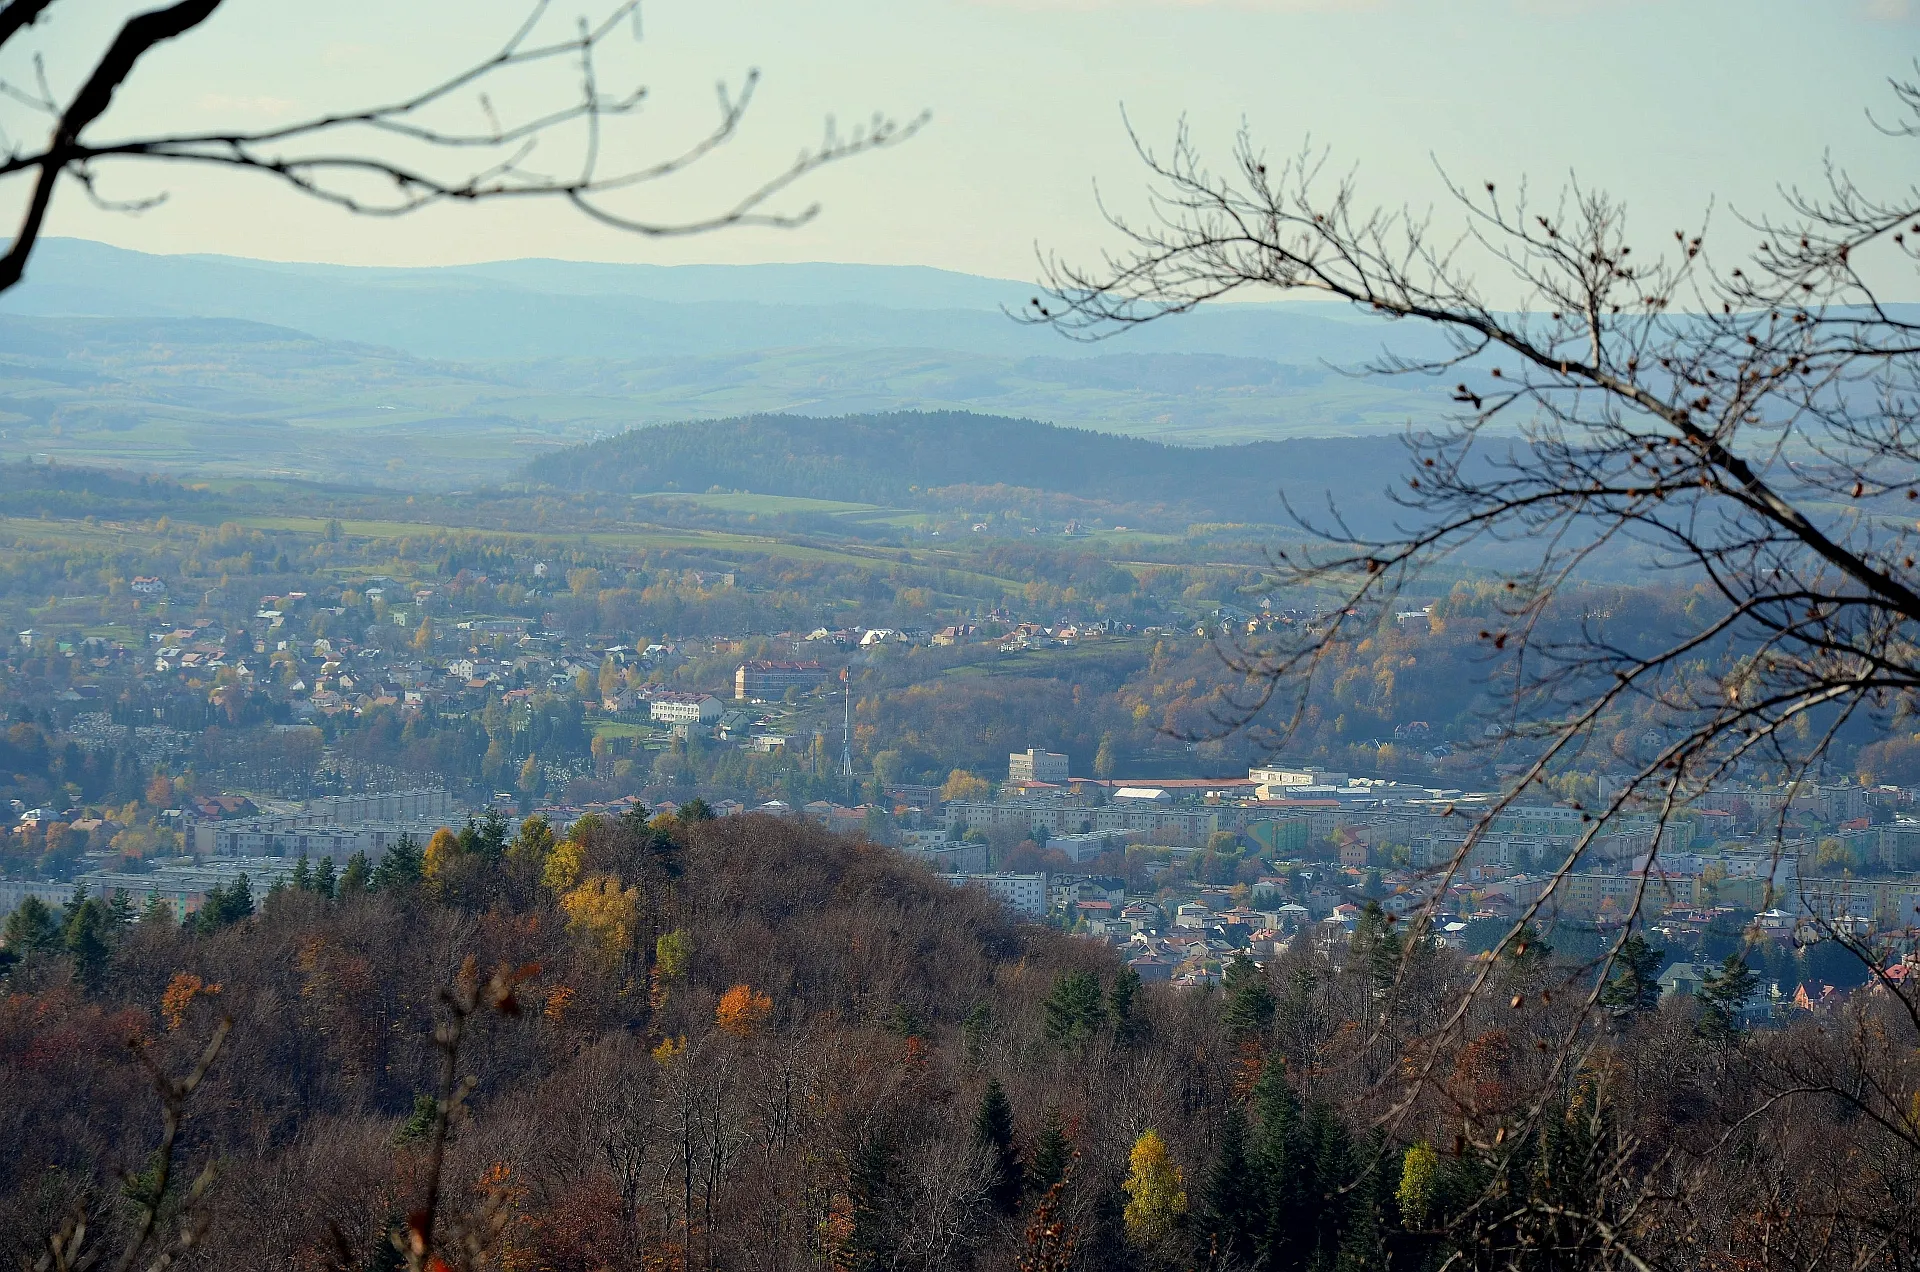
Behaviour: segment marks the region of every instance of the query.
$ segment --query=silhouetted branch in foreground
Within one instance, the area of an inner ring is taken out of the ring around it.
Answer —
[[[392,217],[444,202],[559,199],[598,224],[646,236],[683,235],[742,225],[792,227],[812,219],[819,206],[776,207],[777,198],[818,168],[905,140],[925,122],[925,114],[903,122],[878,114],[845,131],[828,119],[821,137],[782,168],[750,183],[706,212],[660,217],[628,205],[633,195],[684,172],[736,138],[752,102],[759,72],[749,72],[738,91],[718,86],[715,121],[703,134],[671,145],[664,156],[640,161],[611,129],[636,117],[649,95],[641,85],[605,86],[607,52],[624,32],[639,40],[639,0],[623,0],[595,21],[582,20],[563,35],[550,32],[549,0],[536,0],[525,20],[494,53],[409,95],[391,101],[333,111],[265,129],[221,129],[95,139],[116,95],[155,48],[193,34],[220,8],[221,0],[182,0],[127,19],[79,87],[64,99],[49,86],[38,56],[31,86],[0,77],[0,96],[48,123],[46,141],[27,145],[0,131],[0,182],[27,182],[25,202],[9,248],[0,259],[0,293],[21,281],[62,179],[72,180],[100,206],[133,212],[157,204],[165,195],[111,201],[99,191],[99,176],[109,162],[135,160],[248,171],[354,213]],[[13,0],[0,9],[0,56],[12,51],[60,0]],[[491,94],[525,91],[529,84],[542,103],[503,120]],[[570,147],[551,170],[533,166],[540,145],[552,142]],[[540,77],[564,75],[573,95],[556,97]]]

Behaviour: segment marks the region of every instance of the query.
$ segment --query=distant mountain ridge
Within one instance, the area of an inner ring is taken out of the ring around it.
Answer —
[[[1071,341],[1046,328],[1021,325],[1008,316],[1035,293],[1030,285],[913,266],[806,264],[648,266],[529,260],[415,269],[262,262],[229,257],[150,255],[81,240],[51,239],[39,245],[24,283],[0,298],[0,313],[43,316],[237,318],[288,327],[322,338],[385,345],[419,356],[443,358],[651,357],[813,347],[910,348],[1011,356],[1068,358],[1116,352],[1196,353],[1264,358],[1294,365],[1357,364],[1378,354],[1389,328],[1336,306],[1225,305],[1094,344]],[[1431,353],[1439,348],[1429,335],[1406,330],[1405,353]]]
[[[951,502],[955,488],[1004,488],[1048,493],[1179,521],[1288,522],[1282,492],[1304,513],[1324,511],[1328,494],[1338,495],[1343,513],[1376,522],[1390,508],[1383,491],[1405,456],[1396,438],[1295,439],[1212,447],[1186,447],[1027,420],[959,412],[896,412],[831,418],[770,414],[660,425],[544,455],[522,470],[528,481],[560,488],[634,494],[720,490],[905,507],[938,507]]]

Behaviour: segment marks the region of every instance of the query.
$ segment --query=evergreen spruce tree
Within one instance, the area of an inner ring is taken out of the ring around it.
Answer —
[[[1285,1076],[1284,1063],[1277,1054],[1270,1056],[1251,1094],[1254,1119],[1251,1161],[1262,1202],[1257,1245],[1266,1266],[1279,1270],[1304,1266],[1309,1244],[1302,1239],[1307,1209],[1302,1113],[1300,1104]]]
[[[228,889],[228,922],[233,923],[252,916],[256,911],[249,876],[243,872],[234,879]]]
[[[300,854],[290,874],[288,881],[291,887],[300,891],[308,891],[311,886],[311,879],[309,863],[307,855],[304,850]]]
[[[311,891],[324,899],[333,900],[336,890],[336,878],[334,862],[331,856],[323,856],[313,874],[311,882]]]
[[[176,912],[173,904],[160,896],[155,889],[149,893],[139,920],[142,926],[153,925],[155,930],[173,926],[176,921]]]
[[[1017,1209],[1022,1181],[1022,1170],[1014,1140],[1012,1107],[998,1079],[990,1079],[973,1123],[973,1139],[988,1155],[988,1200],[1001,1214],[1012,1214]]]
[[[114,917],[103,902],[86,895],[84,888],[76,887],[73,900],[66,906],[60,944],[73,957],[76,977],[90,992],[97,991],[104,980],[116,924]]]
[[[962,1041],[968,1060],[977,1065],[984,1055],[984,1048],[992,1028],[993,1020],[992,1009],[989,1001],[981,1000],[969,1010],[962,1023]]]
[[[1306,1226],[1311,1244],[1308,1264],[1325,1266],[1335,1258],[1345,1238],[1350,1221],[1347,1190],[1353,1175],[1353,1148],[1348,1131],[1331,1107],[1318,1099],[1307,1108],[1302,1132],[1305,1166],[1301,1182],[1302,1199],[1308,1218]]]
[[[1084,1266],[1104,1272],[1126,1272],[1139,1266],[1138,1256],[1127,1236],[1125,1221],[1125,1194],[1117,1184],[1110,1184],[1095,1192],[1092,1200],[1090,1221],[1087,1226],[1081,1248],[1084,1255]]]
[[[410,890],[418,886],[422,877],[422,852],[411,835],[401,834],[388,849],[372,872],[368,887],[369,891],[395,892]]]
[[[1340,1237],[1335,1263],[1340,1272],[1369,1272],[1390,1266],[1390,1252],[1395,1234],[1390,1216],[1396,1180],[1388,1168],[1390,1159],[1384,1140],[1376,1134],[1368,1144],[1357,1148],[1359,1176],[1348,1187],[1345,1198],[1345,1225]]]
[[[899,1244],[901,1213],[891,1197],[890,1183],[893,1170],[892,1151],[881,1132],[864,1137],[858,1147],[850,1170],[849,1189],[852,1206],[852,1231],[848,1241],[848,1266],[855,1272],[867,1272],[892,1267]]]
[[[1365,971],[1373,988],[1380,991],[1391,988],[1399,977],[1404,951],[1404,942],[1376,900],[1369,899],[1363,909],[1350,940],[1349,949],[1354,961]]]
[[[1658,1005],[1660,990],[1658,975],[1666,951],[1651,946],[1639,932],[1632,932],[1621,944],[1615,959],[1611,978],[1601,992],[1600,1001],[1617,1017],[1630,1017],[1654,1010]]]
[[[1224,1019],[1230,1041],[1236,1044],[1260,1037],[1271,1027],[1276,1008],[1276,1001],[1263,972],[1249,959],[1241,957],[1230,963],[1223,978],[1223,983],[1228,993],[1228,1002]]]
[[[1702,1009],[1698,1027],[1703,1035],[1718,1039],[1730,1038],[1740,1031],[1742,1011],[1758,987],[1761,979],[1737,950],[1728,954],[1718,967],[1711,969],[1705,974],[1699,996]]]
[[[1505,947],[1504,956],[1510,965],[1517,971],[1529,971],[1541,965],[1553,952],[1553,947],[1532,923],[1522,925],[1514,940]]]
[[[1247,1120],[1242,1110],[1233,1106],[1222,1120],[1216,1153],[1205,1184],[1200,1222],[1196,1232],[1196,1257],[1206,1263],[1239,1265],[1252,1261],[1264,1230],[1262,1190],[1247,1149]]]
[[[1057,977],[1045,1006],[1045,1031],[1050,1040],[1068,1044],[1086,1041],[1094,1035],[1104,1022],[1106,1014],[1104,996],[1097,976],[1091,972],[1066,972]]]
[[[1046,1111],[1028,1170],[1028,1189],[1034,1195],[1042,1195],[1054,1184],[1064,1178],[1072,1157],[1072,1146],[1061,1123],[1057,1109],[1049,1105]]]
[[[356,851],[350,857],[340,880],[338,892],[341,898],[360,896],[371,890],[373,869],[365,852]]]
[[[0,941],[6,955],[5,964],[15,963],[37,953],[47,953],[59,949],[62,943],[63,927],[59,916],[39,898],[29,894],[7,917],[4,927],[0,929]]]
[[[396,1133],[396,1141],[403,1144],[426,1142],[431,1136],[439,1115],[437,1097],[424,1092],[417,1092],[410,1115]]]
[[[139,917],[135,909],[130,895],[124,890],[115,890],[107,904],[112,929],[117,933],[125,930],[133,925]]]

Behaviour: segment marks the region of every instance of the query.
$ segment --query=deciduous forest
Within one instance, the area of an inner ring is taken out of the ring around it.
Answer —
[[[487,825],[309,875],[261,897],[236,884],[183,925],[161,906],[24,907],[9,920],[8,948],[25,951],[2,1003],[0,1234],[10,1260],[138,1251],[199,1268],[387,1268],[434,1258],[502,1268],[834,1268],[1893,1267],[1920,1256],[1913,1004],[1895,987],[1862,994],[1836,1016],[1750,1036],[1712,994],[1658,1008],[1644,951],[1617,961],[1606,983],[1536,940],[1484,965],[1403,937],[1375,910],[1340,942],[1303,940],[1264,968],[1241,962],[1210,992],[1147,986],[1099,947],[1013,921],[989,899],[940,880],[886,849],[761,816],[708,820],[692,805],[675,817],[588,818],[560,841],[536,818],[510,839]],[[1721,981],[1732,1004],[1747,993],[1733,957]],[[195,1090],[170,1088],[211,1054]]]

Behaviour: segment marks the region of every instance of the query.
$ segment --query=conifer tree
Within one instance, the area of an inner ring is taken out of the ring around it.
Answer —
[[[152,925],[156,930],[173,926],[176,921],[176,912],[173,904],[160,896],[157,890],[149,892],[140,920],[142,926]]]
[[[336,879],[334,863],[331,856],[322,856],[313,874],[310,888],[316,895],[329,900],[334,898],[336,891]]]
[[[1658,973],[1666,952],[1651,946],[1639,932],[1632,932],[1620,945],[1609,982],[1601,991],[1600,1002],[1616,1016],[1628,1018],[1657,1008],[1660,992]]]
[[[1699,994],[1703,1008],[1698,1027],[1706,1037],[1725,1039],[1737,1033],[1741,1025],[1741,1013],[1759,985],[1760,977],[1736,950],[1728,954],[1718,967],[1711,969],[1705,974]]]
[[[1345,1222],[1340,1235],[1335,1264],[1339,1272],[1369,1272],[1390,1266],[1389,1249],[1393,1234],[1388,1213],[1396,1180],[1387,1168],[1389,1159],[1384,1141],[1376,1134],[1370,1143],[1356,1148],[1358,1176],[1346,1186],[1342,1206]]]
[[[1261,1188],[1247,1150],[1247,1130],[1245,1113],[1233,1106],[1222,1120],[1216,1154],[1207,1177],[1200,1225],[1196,1233],[1196,1256],[1205,1262],[1238,1264],[1251,1261],[1264,1228]]]
[[[61,929],[58,918],[51,909],[37,897],[29,894],[8,916],[0,935],[9,962],[21,960],[34,953],[50,951],[59,947]]]
[[[982,1000],[970,1008],[962,1023],[962,1039],[967,1058],[975,1064],[979,1063],[984,1053],[985,1045],[992,1028],[993,1016],[990,1002]]]
[[[411,835],[401,834],[388,849],[372,872],[368,887],[370,891],[390,892],[407,890],[417,886],[422,879],[422,853]]]
[[[290,874],[288,881],[293,888],[300,891],[308,891],[311,886],[311,877],[309,861],[304,849],[300,854]]]
[[[988,1199],[995,1209],[1004,1214],[1012,1214],[1018,1205],[1022,1179],[1021,1165],[1015,1144],[1012,1109],[1003,1087],[997,1079],[990,1079],[975,1117],[973,1127],[973,1140],[988,1156]]]
[[[851,1268],[862,1271],[891,1267],[898,1247],[901,1216],[890,1195],[893,1166],[892,1151],[882,1131],[864,1137],[857,1148],[849,1175],[849,1189],[852,1205],[852,1231],[847,1242]]]
[[[1531,922],[1522,925],[1515,937],[1506,947],[1503,955],[1516,971],[1527,971],[1539,966],[1552,954],[1554,948]]]
[[[115,920],[105,904],[96,898],[87,896],[84,888],[76,887],[73,900],[68,903],[63,915],[61,945],[73,959],[77,980],[91,992],[99,989],[104,979],[113,937],[117,935]]]
[[[1056,1108],[1049,1105],[1045,1113],[1028,1172],[1028,1189],[1035,1195],[1042,1195],[1054,1184],[1063,1179],[1072,1156],[1072,1146],[1066,1135]]]
[[[111,929],[117,934],[132,926],[138,917],[129,894],[123,890],[115,890],[106,904],[111,923]]]
[[[1365,971],[1374,989],[1383,990],[1391,988],[1399,977],[1404,951],[1404,943],[1377,901],[1369,899],[1364,907],[1350,939],[1349,948],[1352,955]]]
[[[1263,972],[1249,959],[1241,957],[1229,964],[1223,980],[1229,996],[1224,1020],[1230,1041],[1236,1044],[1264,1035],[1271,1026],[1277,1004]]]
[[[1050,1040],[1068,1044],[1085,1041],[1093,1036],[1104,1022],[1106,1011],[1098,976],[1089,971],[1065,972],[1057,977],[1045,1006],[1045,1032]]]
[[[1251,1161],[1262,1198],[1262,1213],[1258,1244],[1267,1267],[1287,1268],[1301,1265],[1301,1232],[1306,1212],[1304,1181],[1305,1154],[1302,1142],[1302,1115],[1299,1102],[1286,1078],[1283,1059],[1277,1054],[1270,1056],[1252,1092],[1254,1131]]]
[[[373,869],[365,852],[356,851],[349,859],[339,883],[339,894],[343,899],[362,895],[371,890]]]
[[[242,872],[225,888],[215,887],[209,891],[195,916],[194,926],[197,931],[207,934],[239,922],[254,914],[255,908],[249,877]]]
[[[1350,1221],[1347,1191],[1353,1176],[1353,1146],[1347,1129],[1330,1106],[1316,1099],[1307,1109],[1303,1130],[1308,1166],[1304,1183],[1305,1199],[1310,1208],[1314,1260],[1323,1261],[1338,1251],[1346,1237]]]

